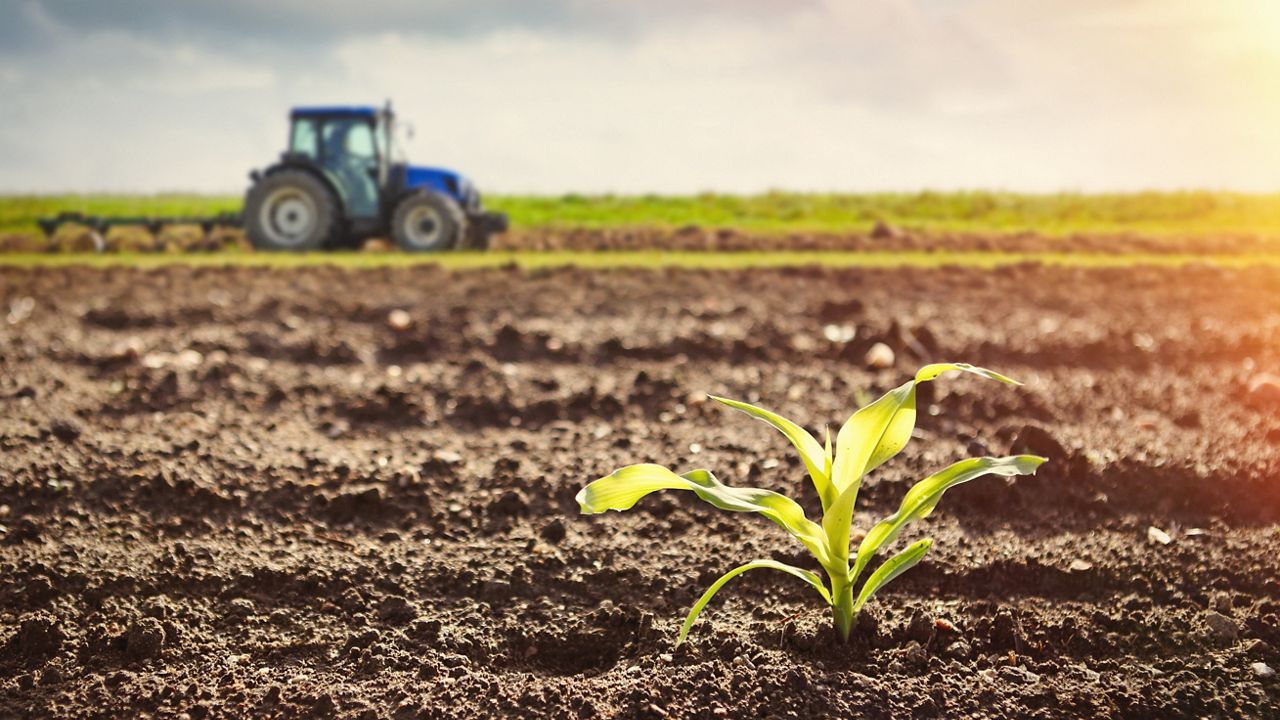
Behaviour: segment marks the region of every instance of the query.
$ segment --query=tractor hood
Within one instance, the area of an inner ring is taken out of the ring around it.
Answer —
[[[477,198],[475,189],[471,182],[459,174],[447,169],[410,165],[405,167],[404,185],[408,189],[423,189],[435,191],[449,196],[465,207],[471,207]]]

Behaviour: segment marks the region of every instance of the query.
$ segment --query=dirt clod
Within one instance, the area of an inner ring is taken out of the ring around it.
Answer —
[[[887,240],[900,238],[903,234],[900,230],[884,221],[878,219],[875,223],[870,233],[870,237],[877,240]]]
[[[1029,424],[1020,427],[1011,444],[1011,453],[1027,453],[1041,456],[1062,462],[1068,458],[1068,452],[1060,442],[1047,430],[1039,425]]]
[[[565,524],[561,518],[554,518],[544,524],[540,532],[540,536],[549,543],[556,544],[564,540],[567,534],[567,530]]]
[[[163,648],[166,638],[164,627],[159,620],[149,617],[145,617],[135,621],[128,629],[125,638],[125,646],[128,656],[134,660],[147,660],[158,656]]]
[[[495,512],[501,515],[512,516],[525,514],[528,509],[528,503],[522,493],[513,490],[502,493],[493,503],[492,507]]]
[[[1003,608],[996,613],[990,635],[990,640],[993,647],[1002,650],[1019,650],[1024,644],[1022,627],[1014,613],[1007,608]]]
[[[933,641],[936,631],[935,622],[928,614],[916,608],[910,617],[906,630],[906,637],[923,645],[927,645]]]
[[[79,423],[73,420],[64,418],[59,418],[52,422],[49,429],[51,434],[58,439],[64,442],[71,442],[79,438],[83,433],[83,429]]]
[[[38,660],[54,655],[60,650],[65,639],[65,635],[57,618],[48,612],[39,611],[28,615],[21,619],[18,631],[12,641],[18,654],[29,660]]]
[[[1230,642],[1236,640],[1239,634],[1239,626],[1235,620],[1218,611],[1210,611],[1205,614],[1205,622],[1210,631],[1217,640],[1223,642]]]

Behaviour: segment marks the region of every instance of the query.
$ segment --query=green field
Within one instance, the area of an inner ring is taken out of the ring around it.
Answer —
[[[645,226],[676,228],[687,225],[736,228],[761,233],[808,231],[844,232],[866,230],[879,220],[907,228],[1003,233],[1029,231],[1051,236],[1078,233],[1138,233],[1150,235],[1244,233],[1280,236],[1280,194],[1249,194],[1193,191],[1116,194],[1023,194],[992,192],[939,192],[851,194],[803,194],[778,192],[747,196],[708,194],[692,196],[493,196],[486,204],[509,214],[515,228],[612,227]],[[101,215],[208,215],[240,209],[239,196],[160,195],[156,196],[69,195],[65,196],[0,196],[0,233],[35,231],[36,218],[69,210]]]
[[[173,264],[204,266],[240,266],[282,268],[329,265],[352,269],[433,265],[452,270],[515,266],[530,269],[572,266],[588,268],[663,268],[730,269],[807,266],[884,268],[889,267],[933,267],[956,266],[990,268],[1026,263],[1076,267],[1180,266],[1190,264],[1230,267],[1280,266],[1280,255],[1214,255],[1075,253],[936,252],[781,251],[751,252],[566,252],[458,252],[438,254],[343,252],[295,253],[228,252],[203,254],[0,254],[0,266],[50,267],[65,266],[112,267],[155,267]]]

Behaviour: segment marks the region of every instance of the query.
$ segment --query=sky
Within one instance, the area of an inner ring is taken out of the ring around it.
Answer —
[[[267,166],[284,148],[288,107],[299,104],[380,104],[389,99],[414,132],[403,144],[412,162],[461,170],[488,193],[647,193],[991,189],[1036,192],[1204,188],[1280,192],[1280,0],[495,0],[0,0],[0,192],[242,192],[250,169]]]

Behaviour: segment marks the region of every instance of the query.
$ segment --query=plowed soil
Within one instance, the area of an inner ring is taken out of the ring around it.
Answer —
[[[1280,270],[1085,270],[1026,266],[994,270],[518,271],[189,269],[0,269],[0,717],[465,718],[507,717],[778,718],[1268,718],[1280,713],[1280,480],[1280,381],[1265,374],[1280,372]],[[584,483],[623,464],[653,460],[681,469],[708,467],[728,484],[768,486],[802,499],[812,519],[818,507],[802,468],[769,427],[704,401],[707,392],[759,402],[820,431],[932,360],[972,361],[1024,380],[1023,388],[952,376],[925,387],[917,439],[866,483],[856,524],[863,528],[892,511],[913,480],[967,455],[1029,450],[1052,458],[1035,478],[982,479],[950,491],[937,511],[902,538],[935,537],[930,555],[868,606],[848,646],[833,643],[829,616],[812,590],[781,573],[748,573],[721,591],[682,648],[672,648],[682,614],[716,576],[741,562],[770,557],[816,569],[801,548],[763,518],[722,513],[681,492],[650,497],[629,512],[580,517],[572,496]],[[896,350],[893,368],[868,369],[862,358],[876,341]]]
[[[577,228],[516,228],[492,238],[492,248],[501,251],[717,251],[814,251],[1083,253],[1207,255],[1268,254],[1280,253],[1280,238],[1257,234],[1228,233],[1186,235],[1151,235],[1134,232],[1084,233],[1056,236],[1027,232],[986,233],[912,229],[884,226],[865,232],[757,232],[692,225],[674,229],[657,227]],[[110,253],[202,253],[226,250],[252,250],[241,230],[221,229],[206,235],[193,226],[175,226],[155,236],[138,227],[118,227],[103,237],[103,251]],[[68,225],[51,239],[35,232],[0,234],[0,253],[93,253],[97,247],[92,232]],[[375,238],[362,245],[365,250],[380,252],[394,248],[391,242]]]
[[[1078,233],[1056,237],[1032,232],[983,233],[912,229],[882,226],[867,232],[815,232],[759,233],[729,228],[690,226],[673,230],[642,227],[599,228],[517,228],[493,239],[494,249],[521,251],[636,251],[651,250],[694,251],[764,251],[997,252],[1028,253],[1215,254],[1274,253],[1280,250],[1280,240],[1262,235],[1231,233],[1192,236],[1150,235],[1139,233]]]

